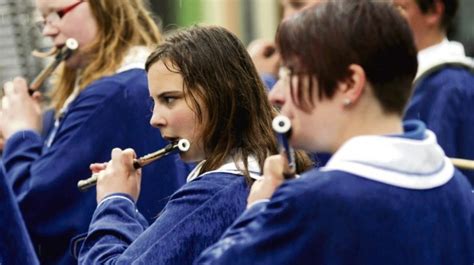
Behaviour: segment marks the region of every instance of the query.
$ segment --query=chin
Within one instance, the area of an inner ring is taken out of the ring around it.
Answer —
[[[302,140],[296,140],[292,139],[291,141],[290,139],[290,145],[294,148],[299,150],[303,150],[307,152],[313,152],[315,151],[314,144],[311,142],[306,141]]]
[[[205,159],[204,157],[190,153],[191,150],[187,152],[181,152],[179,153],[180,159],[186,163],[193,163],[200,162]]]
[[[196,159],[193,159],[192,156],[190,156],[188,152],[180,152],[179,155],[181,160],[185,162],[185,163],[189,163],[196,162]]]
[[[80,57],[75,54],[65,61],[65,64],[67,68],[72,69],[77,69],[82,68],[82,63]]]

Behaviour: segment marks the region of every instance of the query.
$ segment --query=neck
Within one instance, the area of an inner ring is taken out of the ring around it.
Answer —
[[[431,30],[433,31],[428,31],[420,37],[416,39],[416,44],[418,51],[422,50],[440,43],[446,38],[446,34],[444,31],[436,30]]]
[[[391,114],[385,113],[379,105],[373,106],[376,104],[359,104],[358,106],[354,106],[354,110],[349,113],[348,114],[345,120],[342,132],[332,149],[333,153],[342,146],[345,142],[354,137],[365,135],[378,135],[399,134],[403,134],[403,126],[401,116],[395,113]]]

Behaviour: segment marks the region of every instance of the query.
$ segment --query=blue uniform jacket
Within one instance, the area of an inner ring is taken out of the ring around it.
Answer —
[[[69,242],[75,235],[86,232],[96,205],[95,188],[82,194],[77,188],[78,180],[90,177],[89,165],[94,162],[104,162],[110,160],[110,152],[114,147],[133,148],[139,156],[152,152],[166,144],[158,130],[148,125],[151,114],[148,104],[148,96],[146,73],[141,69],[132,69],[96,81],[83,90],[69,106],[67,111],[56,128],[53,128],[54,138],[50,145],[45,145],[42,137],[34,131],[22,131],[15,134],[6,142],[3,155],[4,173],[15,194],[35,248],[41,262],[45,264],[72,264],[76,262],[69,251]],[[142,193],[137,206],[150,221],[156,216],[165,204],[168,198],[183,182],[187,172],[182,172],[182,164],[176,155],[170,155],[143,169]]]
[[[465,66],[447,65],[443,65],[419,79],[415,84],[413,96],[407,107],[405,115],[405,119],[419,119],[426,123],[427,127],[435,133],[439,143],[448,157],[454,157],[474,160],[474,70],[466,68]],[[474,184],[474,170],[463,170],[462,172],[467,176],[473,186]]]
[[[90,226],[88,235],[81,249],[79,259],[79,264],[156,264],[179,265],[192,264],[193,260],[207,247],[216,242],[225,230],[245,209],[248,187],[242,174],[215,171],[206,173],[191,181],[186,184],[172,196],[157,220],[149,228],[131,200],[119,194],[108,197],[99,204],[95,212]]]
[[[23,264],[34,265],[39,264],[37,259],[19,209],[14,196],[2,172],[0,170],[0,232],[0,264]]]
[[[245,212],[226,232],[220,240],[202,254],[195,264],[256,264],[260,265],[295,264],[301,265],[318,264],[343,265],[354,264],[374,265],[425,264],[435,265],[448,264],[472,264],[474,260],[474,198],[466,178],[456,170],[436,143],[434,134],[430,132],[427,138],[421,141],[396,137],[372,136],[357,137],[344,144],[333,156],[326,167],[319,170],[315,169],[303,174],[301,178],[284,183],[275,193],[269,202],[258,203]]]

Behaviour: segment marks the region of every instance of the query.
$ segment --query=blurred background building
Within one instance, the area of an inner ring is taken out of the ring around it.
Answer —
[[[14,77],[20,75],[28,77],[30,80],[44,66],[42,61],[31,56],[31,51],[35,48],[41,46],[42,39],[38,30],[34,29],[32,17],[34,9],[32,0],[0,0],[0,83],[2,86],[5,81],[10,80]]]
[[[164,31],[171,30],[179,27],[201,23],[222,25],[238,35],[244,43],[248,44],[253,39],[260,38],[273,39],[281,14],[279,0],[150,0],[150,5],[157,18],[157,22]],[[0,85],[18,75],[26,76],[30,81],[43,67],[45,62],[31,57],[31,51],[35,48],[43,48],[48,46],[48,42],[42,39],[39,33],[33,26],[35,20],[33,0],[0,0]],[[474,17],[470,14],[474,14],[474,0],[460,0],[461,4],[457,17],[456,30],[451,34],[452,38],[464,43],[467,52],[470,56],[474,56]]]

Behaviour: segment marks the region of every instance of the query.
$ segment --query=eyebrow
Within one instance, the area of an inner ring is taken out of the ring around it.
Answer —
[[[167,96],[179,96],[183,95],[183,92],[178,90],[171,90],[169,91],[165,91],[160,93],[155,96],[158,98],[159,98]]]

